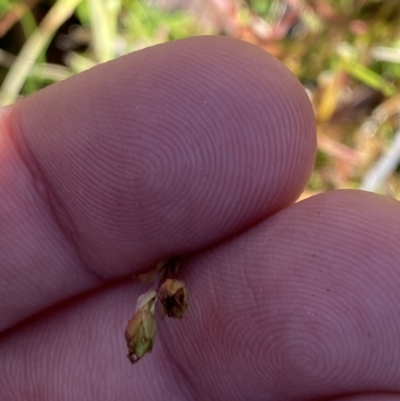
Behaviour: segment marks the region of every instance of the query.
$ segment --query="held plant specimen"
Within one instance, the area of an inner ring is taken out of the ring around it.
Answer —
[[[157,290],[150,290],[138,297],[135,313],[128,322],[125,332],[125,337],[128,349],[128,358],[132,364],[137,362],[147,353],[152,351],[155,339],[157,326],[155,315],[155,306],[158,300],[160,302],[163,316],[178,318],[182,318],[188,307],[188,294],[186,286],[183,282],[173,278],[177,272],[178,268],[178,260],[176,258],[160,262],[152,272],[135,277],[142,282],[153,282],[160,274],[161,276]]]
[[[157,299],[156,292],[151,290],[146,293],[141,295],[138,299],[135,313],[129,321],[125,333],[128,349],[128,357],[132,364],[136,362],[148,352],[151,352],[153,347],[156,330],[156,322],[154,314],[155,306]]]

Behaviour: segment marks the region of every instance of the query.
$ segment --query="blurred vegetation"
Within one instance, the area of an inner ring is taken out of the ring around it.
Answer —
[[[253,43],[274,55],[293,71],[305,87],[314,106],[318,128],[318,151],[315,170],[305,195],[340,188],[362,188],[388,194],[400,199],[399,162],[400,156],[400,3],[396,0],[134,0],[0,0],[0,101],[4,106],[45,86],[103,62],[157,43],[200,34],[227,35]]]

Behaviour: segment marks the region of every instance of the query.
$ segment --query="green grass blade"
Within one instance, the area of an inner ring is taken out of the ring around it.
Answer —
[[[38,57],[45,51],[53,36],[62,23],[66,21],[71,15],[81,0],[58,0],[47,14],[39,26],[32,35],[25,43],[15,62],[6,77],[1,88],[0,99],[0,105],[6,105],[15,102],[21,89]]]

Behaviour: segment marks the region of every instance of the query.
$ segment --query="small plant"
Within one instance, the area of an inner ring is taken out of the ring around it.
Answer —
[[[159,300],[162,315],[175,318],[182,318],[188,307],[188,292],[185,283],[174,278],[178,270],[178,259],[174,258],[169,260],[158,263],[155,269],[149,273],[143,274],[135,277],[138,281],[145,282],[151,282],[155,281],[157,277],[161,276],[156,290],[150,290],[138,297],[135,313],[128,322],[125,332],[125,337],[128,349],[128,358],[132,364],[136,363],[147,353],[152,351],[156,335],[157,325],[155,314],[156,304]]]

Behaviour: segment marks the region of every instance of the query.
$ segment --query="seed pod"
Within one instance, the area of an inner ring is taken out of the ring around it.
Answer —
[[[188,293],[185,284],[181,281],[174,279],[167,279],[160,287],[157,293],[158,298],[160,301],[163,309],[163,313],[171,317],[178,318],[182,318],[188,307]]]
[[[151,352],[153,347],[156,333],[156,322],[154,314],[155,304],[157,300],[155,291],[150,291],[138,297],[136,312],[129,321],[125,333],[125,337],[128,349],[128,359],[133,363],[139,361],[146,353]]]

